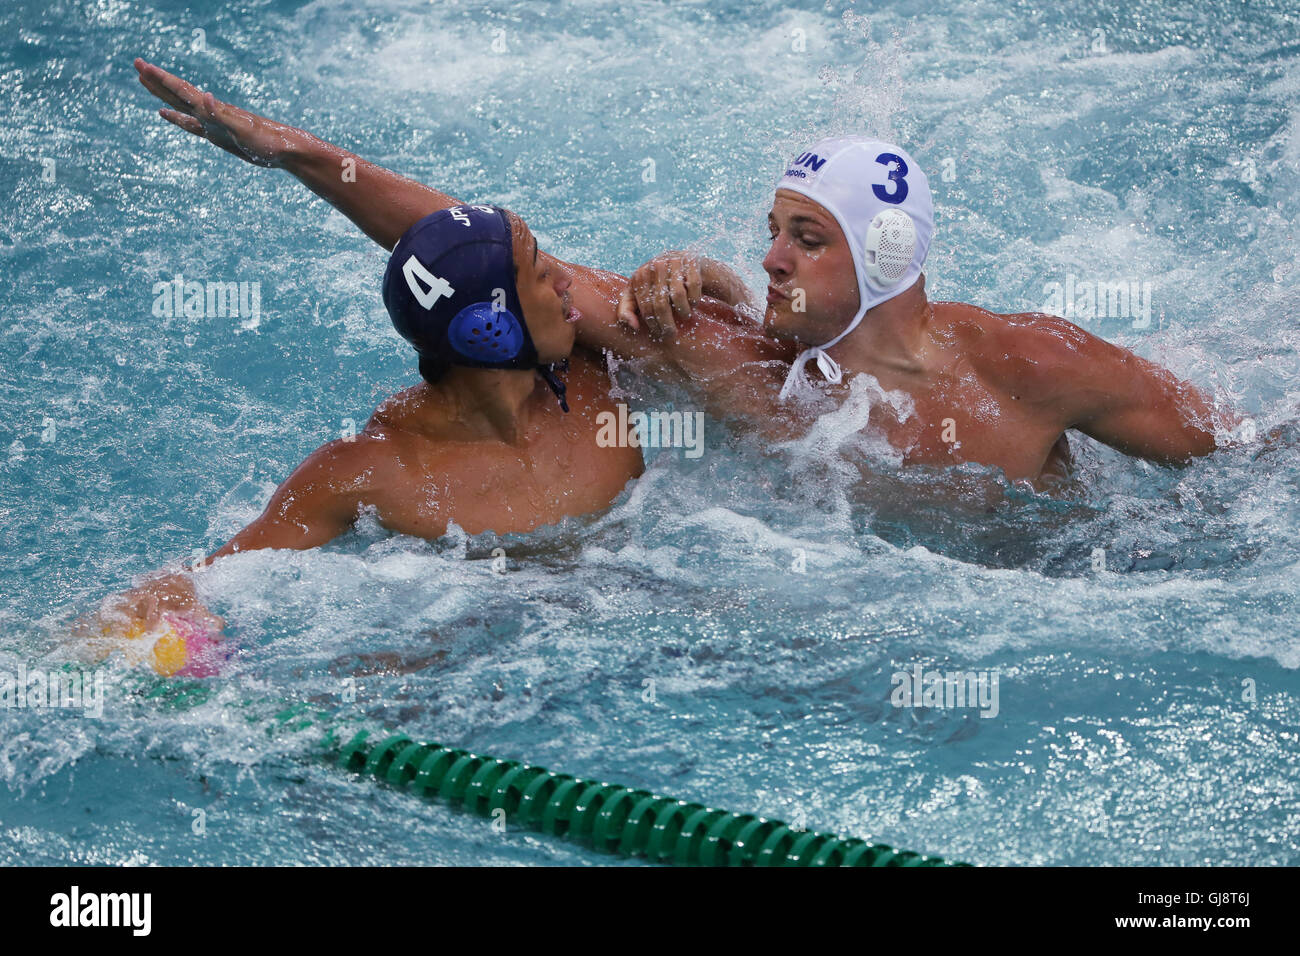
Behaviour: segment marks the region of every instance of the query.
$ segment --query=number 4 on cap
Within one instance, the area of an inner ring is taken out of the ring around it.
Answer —
[[[427,310],[432,309],[437,300],[444,296],[449,298],[456,292],[447,280],[435,276],[426,269],[415,256],[411,254],[402,267],[403,274],[411,291],[421,306]],[[417,282],[417,278],[429,286],[426,290]]]

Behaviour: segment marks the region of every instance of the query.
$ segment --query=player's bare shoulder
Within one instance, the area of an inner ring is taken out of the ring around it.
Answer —
[[[393,432],[409,430],[412,423],[422,417],[423,410],[430,396],[430,389],[426,383],[422,382],[395,393],[382,401],[371,416],[363,430],[363,434],[368,433],[377,436]]]
[[[394,460],[398,462],[415,456],[423,460],[455,439],[454,411],[449,396],[436,387],[421,382],[390,396],[379,405],[357,438],[362,444],[363,453]]]
[[[961,351],[983,379],[1022,401],[1053,401],[1069,386],[1072,372],[1088,361],[1091,353],[1104,342],[1065,319],[1043,313],[1001,314],[963,303],[935,303],[935,332],[937,337],[945,338]]]
[[[320,474],[327,475],[334,487],[370,500],[406,480],[405,467],[416,464],[423,468],[436,443],[420,433],[419,423],[430,396],[427,385],[421,384],[394,394],[382,402],[359,432],[342,436],[322,446],[308,459]]]

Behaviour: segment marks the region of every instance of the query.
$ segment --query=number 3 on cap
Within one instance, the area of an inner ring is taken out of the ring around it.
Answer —
[[[908,172],[908,167],[904,159],[899,155],[888,152],[883,152],[876,157],[875,162],[888,167],[890,163],[897,163],[897,168],[888,170],[888,180],[896,185],[892,191],[887,191],[881,184],[872,184],[872,189],[876,197],[882,201],[894,204],[900,204],[905,200],[908,193],[908,185],[905,179]]]
[[[443,296],[450,298],[456,292],[447,280],[434,276],[419,261],[415,255],[410,255],[401,269],[411,291],[421,306],[427,310],[431,310],[437,300]],[[417,278],[427,284],[428,290],[422,288]]]

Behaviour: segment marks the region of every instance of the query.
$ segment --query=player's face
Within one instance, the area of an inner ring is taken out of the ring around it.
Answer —
[[[768,220],[772,244],[762,264],[770,280],[764,323],[766,333],[776,338],[793,339],[807,345],[817,345],[829,341],[844,330],[855,314],[860,302],[851,249],[837,222],[823,206],[798,193],[778,188]]]
[[[548,254],[540,252],[536,239],[521,218],[516,217],[513,237],[517,292],[527,326],[539,356],[539,363],[548,364],[568,357],[574,346],[576,333],[569,292],[571,278],[561,262]]]

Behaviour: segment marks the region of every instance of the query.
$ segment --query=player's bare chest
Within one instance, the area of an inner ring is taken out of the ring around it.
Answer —
[[[437,526],[451,520],[471,534],[489,530],[505,533],[526,531],[570,517],[595,512],[609,506],[630,480],[640,475],[644,465],[638,448],[609,447],[597,441],[599,430],[592,415],[574,412],[551,414],[531,423],[526,434],[515,442],[440,443],[415,449],[401,465],[398,494],[388,495],[390,515],[423,536],[440,533]]]
[[[903,403],[880,403],[872,408],[871,425],[884,433],[891,445],[903,453],[905,463],[939,465],[973,462],[1001,467],[1012,478],[1037,477],[1061,430],[1042,414],[1042,410],[1012,393],[986,381],[961,362],[953,367],[920,381],[909,382],[902,390],[911,401]]]

